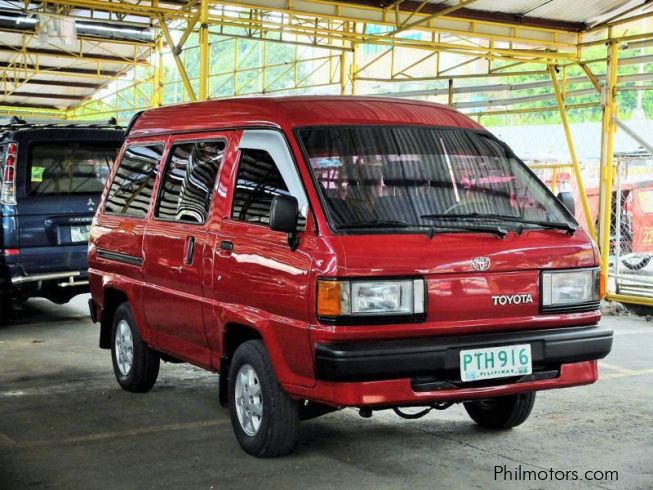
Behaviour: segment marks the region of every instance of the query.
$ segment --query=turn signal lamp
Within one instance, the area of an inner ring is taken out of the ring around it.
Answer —
[[[333,280],[323,281],[318,281],[317,316],[325,316],[329,317],[334,316],[339,316],[341,313],[341,282]]]

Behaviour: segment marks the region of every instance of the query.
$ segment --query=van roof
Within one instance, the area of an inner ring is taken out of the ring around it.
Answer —
[[[145,111],[133,122],[128,137],[143,136],[166,133],[187,132],[243,127],[276,127],[289,129],[306,126],[384,124],[442,126],[478,129],[482,127],[466,116],[444,105],[429,102],[383,97],[337,96],[295,96],[265,97],[242,97],[174,105]]]

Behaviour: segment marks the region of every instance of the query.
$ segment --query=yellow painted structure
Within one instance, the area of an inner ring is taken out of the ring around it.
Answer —
[[[36,47],[30,41],[37,33],[0,26],[15,42],[0,41],[0,54],[10,56],[0,67],[0,115],[70,119],[105,118],[163,105],[169,92],[174,90],[176,102],[213,99],[228,82],[233,82],[233,95],[324,90],[345,95],[367,93],[370,86],[382,84],[390,90],[404,83],[447,81],[446,102],[456,108],[457,96],[470,80],[507,80],[528,75],[540,80],[548,78],[555,105],[472,112],[479,119],[492,115],[558,110],[570,153],[570,160],[587,221],[584,225],[597,240],[602,252],[603,271],[607,273],[610,238],[612,186],[614,177],[613,148],[618,112],[617,93],[631,88],[619,82],[620,50],[636,45],[653,46],[653,31],[630,30],[633,23],[653,16],[636,5],[586,29],[575,29],[560,23],[514,22],[462,15],[465,9],[474,8],[475,0],[448,2],[435,11],[429,1],[349,2],[325,0],[192,0],[184,3],[160,0],[47,0],[30,12],[47,11],[85,22],[110,22],[128,28],[152,28],[152,40],[103,40],[80,33],[76,50],[61,49],[56,56],[69,61],[72,67],[50,64],[51,50]],[[603,113],[600,176],[601,193],[598,231],[594,228],[567,112],[601,105]],[[40,105],[29,101],[46,95],[30,92],[30,98],[16,96],[40,78],[49,77],[48,82],[82,87],[96,82],[101,91],[78,100],[70,93],[65,105],[53,95],[58,104]],[[601,92],[601,101],[572,103],[568,72],[571,67],[581,67],[592,90]],[[233,44],[233,67],[221,72],[211,63],[213,53],[227,41]],[[269,62],[269,46],[277,43],[296,47],[292,62]],[[245,42],[261,43],[259,66],[245,65],[245,59],[253,52],[241,53]],[[606,46],[606,56],[588,58],[586,54],[597,46]],[[619,295],[616,300],[653,305],[653,301]],[[651,56],[641,56],[640,64],[652,63]],[[190,67],[191,59],[198,59],[199,66]],[[65,72],[66,83],[55,79]],[[245,74],[250,78],[239,84],[239,78]],[[290,81],[279,89],[279,79]],[[302,50],[314,50],[309,57]],[[639,89],[652,90],[652,84]]]

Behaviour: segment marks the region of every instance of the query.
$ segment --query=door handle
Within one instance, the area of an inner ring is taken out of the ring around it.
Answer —
[[[195,237],[190,235],[187,239],[187,246],[185,262],[186,265],[192,265],[194,253],[195,243]]]
[[[219,247],[220,249],[226,251],[233,251],[234,246],[233,243],[233,242],[225,240],[221,241],[220,240]]]

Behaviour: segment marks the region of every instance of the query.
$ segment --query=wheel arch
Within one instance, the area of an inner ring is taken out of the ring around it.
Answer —
[[[255,327],[243,323],[235,322],[229,322],[224,327],[221,340],[222,350],[222,355],[220,359],[219,380],[219,401],[222,406],[228,406],[229,369],[231,360],[237,348],[245,342],[252,340],[260,340],[265,344],[262,333]]]
[[[125,302],[129,302],[128,296],[123,290],[113,287],[106,287],[103,291],[103,301],[102,314],[100,324],[100,337],[99,346],[103,349],[109,349],[111,346],[111,332],[113,324],[113,318],[118,307]]]
[[[265,346],[264,336],[260,330],[254,326],[236,322],[231,322],[226,324],[223,331],[222,340],[223,352],[221,362],[220,371],[223,372],[225,367],[228,367],[229,362],[238,347],[245,342],[252,340],[262,340]]]

